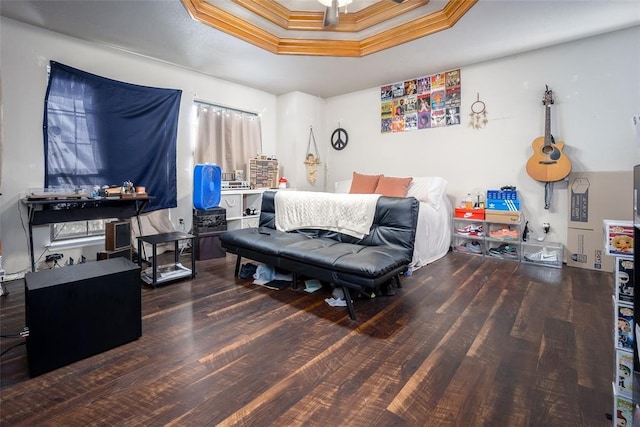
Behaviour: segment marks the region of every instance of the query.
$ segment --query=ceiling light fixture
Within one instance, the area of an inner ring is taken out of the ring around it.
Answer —
[[[332,27],[338,24],[339,18],[339,8],[344,7],[346,12],[346,6],[352,2],[352,0],[318,0],[321,4],[326,5],[323,20],[323,28]]]
[[[347,5],[352,3],[353,0],[338,0],[338,7],[343,7]],[[320,3],[326,7],[331,7],[332,5],[332,0],[318,0]]]

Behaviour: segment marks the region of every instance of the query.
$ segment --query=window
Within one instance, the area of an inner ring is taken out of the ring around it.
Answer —
[[[181,90],[155,88],[125,83],[88,73],[52,61],[45,102],[45,111],[43,124],[45,156],[45,187],[80,187],[90,188],[97,185],[122,185],[126,180],[145,187],[154,200],[149,204],[147,211],[177,207],[176,145],[179,108],[181,95]]]
[[[179,107],[181,95],[181,90],[155,88],[125,83],[88,73],[51,61],[50,66],[49,81],[45,98],[44,131],[45,173],[45,188],[82,188],[89,194],[94,186],[121,185],[127,180],[144,187],[154,198],[146,208],[146,212],[177,206],[176,144]],[[50,227],[51,241],[99,235],[104,233],[104,220],[55,224]]]
[[[249,159],[255,158],[257,154],[262,154],[261,124],[260,115],[200,102],[194,102],[195,114],[195,139],[194,160],[195,164],[208,163],[214,163],[220,166],[225,173],[232,173],[238,170],[244,170],[248,177],[247,163]]]
[[[105,231],[105,224],[108,220],[101,220],[82,221],[59,223],[50,225],[50,242],[97,236],[103,236]]]

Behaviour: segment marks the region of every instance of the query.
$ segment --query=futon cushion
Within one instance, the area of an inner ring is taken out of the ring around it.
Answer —
[[[271,255],[278,255],[281,247],[300,241],[309,240],[311,238],[299,233],[289,233],[280,231],[273,229],[266,231],[262,228],[246,228],[220,234],[220,240],[223,247],[229,246],[245,248],[265,253]],[[260,234],[261,231],[270,233],[268,234]]]
[[[293,243],[281,248],[279,252],[281,257],[289,258],[300,262],[338,272],[343,272],[355,275],[363,275],[374,278],[384,275],[401,266],[409,264],[405,253],[391,246],[366,246],[355,244],[338,242],[329,238],[317,238]]]

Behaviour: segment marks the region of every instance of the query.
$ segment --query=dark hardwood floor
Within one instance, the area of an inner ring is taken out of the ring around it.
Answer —
[[[25,345],[7,350],[21,339],[1,339],[2,357],[0,363],[0,424],[37,426],[137,425],[362,426],[611,426],[604,413],[612,413],[613,345],[612,274],[566,267],[557,269],[451,254],[403,279],[403,286],[394,296],[355,301],[357,321],[350,320],[345,307],[330,308],[323,300],[331,295],[326,288],[309,295],[301,290],[270,290],[233,277],[234,256],[197,262],[197,279],[169,284],[156,289],[142,288],[143,336],[138,340],[29,380]],[[6,336],[24,327],[23,281],[9,282],[10,295],[0,298],[0,329]]]

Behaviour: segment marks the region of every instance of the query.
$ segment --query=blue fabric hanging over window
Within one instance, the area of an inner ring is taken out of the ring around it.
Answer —
[[[45,187],[70,187],[104,185],[121,185],[126,181],[145,187],[148,194],[156,198],[148,205],[147,211],[177,207],[176,150],[177,131],[181,90],[147,87],[117,81],[92,74],[52,61],[48,87],[45,99],[44,128],[45,170]]]

